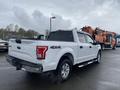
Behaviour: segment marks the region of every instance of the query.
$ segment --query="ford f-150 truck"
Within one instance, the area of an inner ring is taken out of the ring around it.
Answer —
[[[51,32],[47,39],[48,40],[43,40],[43,41],[35,39],[34,40],[22,39],[11,39],[9,42],[9,50],[7,58],[7,61],[11,64],[16,67],[17,70],[24,70],[28,72],[37,73],[41,73],[49,71],[54,71],[57,76],[63,81],[67,80],[70,76],[71,74],[72,68],[74,65],[85,64],[85,65],[90,63],[91,62],[95,62],[99,63],[101,59],[101,49],[100,45],[95,42],[90,35],[84,32],[76,30],[71,30],[67,31],[63,30],[57,30],[59,31],[55,31]]]

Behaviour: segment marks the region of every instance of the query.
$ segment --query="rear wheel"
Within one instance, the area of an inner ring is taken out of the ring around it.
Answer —
[[[64,59],[63,61],[59,63],[57,70],[57,77],[60,82],[67,80],[70,76],[72,71],[72,64],[70,60],[68,59]]]

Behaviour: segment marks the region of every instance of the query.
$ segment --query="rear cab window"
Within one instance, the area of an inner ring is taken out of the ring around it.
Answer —
[[[63,41],[70,42],[74,42],[73,32],[71,31],[53,31],[55,32],[51,32],[47,39],[49,41]]]

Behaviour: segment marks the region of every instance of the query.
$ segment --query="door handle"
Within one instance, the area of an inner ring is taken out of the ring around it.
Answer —
[[[89,48],[92,48],[92,46],[89,46]]]
[[[83,48],[83,46],[80,46],[80,48]]]

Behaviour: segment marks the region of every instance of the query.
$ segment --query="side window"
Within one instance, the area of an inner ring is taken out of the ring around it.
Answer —
[[[78,37],[80,42],[82,43],[86,43],[85,36],[84,34],[78,33]]]
[[[86,35],[85,34],[86,39],[86,43],[93,43],[94,42],[92,38],[90,36]]]

